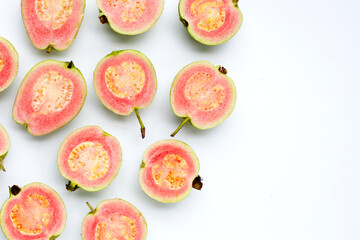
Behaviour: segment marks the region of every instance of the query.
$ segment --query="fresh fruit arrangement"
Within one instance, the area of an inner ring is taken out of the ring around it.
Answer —
[[[72,61],[47,60],[40,62],[31,68],[21,82],[12,109],[12,117],[15,122],[25,127],[31,135],[25,134],[29,138],[43,141],[45,147],[47,137],[39,138],[61,128],[74,119],[84,106],[88,91],[85,78]],[[228,118],[234,109],[236,101],[236,86],[223,66],[216,66],[204,60],[190,63],[180,70],[173,81],[170,91],[170,104],[174,114],[183,119],[179,127],[171,134],[173,138],[187,122],[198,129],[213,128]],[[115,180],[123,163],[123,150],[117,139],[94,124],[82,127],[71,131],[59,144],[57,156],[57,165],[60,175],[69,181],[65,188],[69,191],[75,191],[92,196],[99,194]],[[93,90],[100,102],[108,109],[117,115],[126,116],[134,112],[139,122],[141,136],[145,139],[145,126],[138,111],[147,107],[153,102],[159,85],[154,66],[147,56],[135,49],[114,50],[101,59],[93,69]],[[140,149],[137,153],[138,162],[125,162],[129,164],[140,164],[137,185],[141,194],[158,206],[169,205],[186,199],[190,194],[192,187],[200,191],[203,186],[202,179],[199,175],[200,163],[195,151],[185,142],[173,139],[166,139],[154,143],[144,151]],[[21,188],[15,185],[9,188],[10,198],[3,203],[0,213],[0,225],[5,236],[12,240],[55,240],[64,230],[67,215],[64,202],[56,191],[43,183],[33,182]],[[77,36],[85,13],[85,0],[21,0],[21,13],[25,31],[34,47],[49,53],[54,49],[62,51],[68,48]],[[243,18],[238,6],[238,0],[180,0],[178,7],[180,19],[194,39],[206,45],[217,45],[226,42],[236,34],[241,26]],[[81,236],[83,240],[110,239],[145,240],[148,234],[147,222],[141,212],[133,205],[117,197],[101,201],[95,209],[87,202],[90,212],[85,216],[81,228]],[[164,9],[164,0],[96,0],[100,21],[108,24],[115,32],[125,35],[138,35],[152,28],[159,19]],[[0,93],[8,87],[16,77],[19,65],[19,58],[16,49],[5,39],[0,37]],[[10,148],[10,138],[4,127],[0,124],[0,169],[5,171],[3,161]],[[50,161],[55,161],[56,151],[53,156],[47,156]],[[53,53],[55,60],[62,53]],[[58,131],[48,137],[56,137]],[[167,68],[159,70],[166,73]],[[106,43],[102,43],[101,47],[106,47]],[[14,168],[7,171],[14,172]]]

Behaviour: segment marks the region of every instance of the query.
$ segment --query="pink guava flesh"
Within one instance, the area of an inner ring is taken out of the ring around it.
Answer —
[[[206,129],[214,127],[224,121],[231,113],[235,105],[236,99],[236,89],[232,80],[223,73],[218,70],[222,67],[216,67],[209,62],[199,61],[190,64],[184,67],[177,75],[174,80],[171,88],[170,97],[171,105],[175,114],[178,116],[190,121],[192,125],[200,129]]]
[[[133,35],[142,33],[149,29],[156,23],[162,12],[164,7],[164,0],[146,0],[130,1],[108,0],[97,0],[97,3],[100,10],[100,16],[106,16],[111,28],[116,32],[123,34],[129,35]]]
[[[7,238],[13,240],[44,240],[53,239],[61,233],[65,227],[66,215],[65,205],[59,195],[47,185],[40,183],[32,183],[27,185],[20,190],[16,185],[11,188],[11,196],[3,205],[1,209],[1,226],[4,233]],[[15,196],[13,192],[14,187],[18,189]]]
[[[72,120],[78,113],[81,109],[85,101],[87,91],[85,81],[82,75],[78,69],[74,67],[72,62],[61,62],[53,60],[46,60],[36,65],[28,72],[19,88],[15,101],[13,109],[13,117],[14,121],[20,124],[25,125],[30,133],[37,136],[47,134],[63,126]]]
[[[66,137],[60,147],[58,155],[58,167],[61,174],[66,179],[70,180],[71,184],[69,187],[73,187],[77,186],[89,191],[97,191],[104,188],[109,185],[116,176],[120,168],[122,160],[122,153],[120,145],[116,138],[106,133],[100,128],[96,126],[87,126],[76,130]]]
[[[28,36],[35,47],[39,49],[47,49],[49,53],[53,47],[58,50],[64,50],[69,47],[76,36],[83,18],[85,6],[85,0],[21,0],[21,9],[23,20]]]
[[[129,203],[121,199],[112,199],[103,201],[84,218],[82,225],[81,235],[83,240],[112,239],[141,240],[145,240],[147,235],[147,225],[144,217],[136,207]]]
[[[199,42],[209,45],[215,45],[220,44],[228,40],[236,34],[242,25],[243,17],[241,12],[238,7],[236,0],[181,0],[179,4],[179,13],[181,21],[186,25],[190,34]]]
[[[194,179],[198,176],[199,168],[199,161],[194,151],[186,144],[177,140],[162,140],[151,145],[145,152],[143,156],[143,161],[139,173],[139,179],[141,187],[147,195],[156,200],[167,203],[180,201],[187,197],[190,193]]]
[[[1,37],[0,38],[0,92],[1,92],[7,88],[13,81],[17,74],[18,70],[18,54],[15,49],[11,44],[10,42],[5,39]]]

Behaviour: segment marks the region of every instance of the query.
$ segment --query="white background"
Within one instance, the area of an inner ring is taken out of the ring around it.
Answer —
[[[100,24],[95,0],[88,0],[82,25],[75,41],[66,51],[47,54],[34,48],[28,38],[22,22],[19,1],[0,1],[0,35],[11,41],[19,53],[20,65],[18,75],[10,88],[0,94],[0,122],[7,130],[11,139],[11,148],[5,160],[6,173],[0,172],[0,203],[8,199],[8,187],[16,183],[20,186],[37,181],[48,184],[60,194],[66,205],[68,215],[66,227],[59,239],[74,240],[81,239],[80,230],[83,217],[90,211],[84,202],[88,201],[95,207],[101,200],[119,197],[137,206],[148,222],[148,240],[240,239],[247,240],[360,239],[360,188],[359,162],[360,126],[360,75],[359,60],[360,52],[359,13],[360,3],[355,0],[322,0],[314,1],[264,0],[240,1],[239,5],[244,15],[244,23],[238,34],[227,43],[217,46],[205,46],[192,39],[178,19],[177,0],[167,0],[162,16],[152,30],[137,36],[122,36],[112,31],[109,26]],[[210,130],[202,131],[186,125],[175,138],[189,144],[198,155],[201,166],[200,174],[204,180],[203,191],[193,190],[188,198],[176,204],[162,204],[146,196],[138,185],[138,172],[144,150],[153,143],[166,138],[181,122],[173,113],[169,103],[169,91],[174,76],[185,65],[196,60],[205,60],[225,66],[237,87],[238,97],[234,112],[224,123]],[[22,79],[31,67],[44,59],[72,60],[82,72],[88,84],[88,95],[83,109],[73,121],[57,131],[42,137],[31,136],[23,127],[13,122],[11,115],[13,102]],[[92,83],[93,70],[100,59],[112,51],[131,48],[141,51],[152,61],[158,76],[158,90],[154,102],[146,109],[140,111],[147,130],[146,138],[142,141],[135,114],[125,117],[115,115],[104,107],[96,97]],[[58,172],[56,163],[57,151],[63,139],[76,128],[91,124],[98,125],[119,139],[123,150],[123,163],[118,175],[108,188],[92,194],[81,190],[70,193],[65,190],[65,181]],[[0,232],[0,239],[6,238]]]

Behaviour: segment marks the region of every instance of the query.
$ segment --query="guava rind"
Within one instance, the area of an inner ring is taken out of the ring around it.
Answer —
[[[64,140],[59,148],[57,162],[59,171],[62,176],[70,181],[69,184],[71,185],[69,190],[79,187],[87,191],[98,191],[107,187],[114,179],[117,175],[122,163],[122,152],[120,144],[116,138],[109,134],[103,131],[100,127],[96,126],[85,126],[70,133]],[[93,181],[85,179],[80,176],[75,172],[71,171],[68,162],[69,156],[72,150],[83,142],[87,142],[100,143],[107,153],[109,157],[109,165],[108,172],[102,177],[98,179]]]
[[[102,59],[98,63],[94,71],[94,86],[96,94],[105,107],[117,114],[122,115],[128,115],[132,113],[134,109],[141,109],[145,108],[151,104],[155,96],[157,88],[157,80],[155,71],[153,66],[149,59],[145,55],[138,51],[130,49],[126,50],[114,51],[107,55]],[[129,100],[125,98],[120,98],[116,96],[110,91],[106,85],[104,75],[107,68],[128,59],[130,59],[140,65],[146,73],[146,77],[145,84],[140,93],[139,92],[133,100]]]
[[[3,165],[3,161],[8,152],[8,151],[10,147],[10,140],[9,136],[6,131],[4,127],[0,124],[0,170],[6,171]]]
[[[13,45],[7,40],[4,38],[0,37],[0,61],[3,61],[3,65],[0,70],[0,92],[1,92],[8,88],[14,80],[17,74],[18,70],[19,61],[17,52]]]
[[[111,13],[113,9],[108,5],[108,1],[102,0],[97,0],[97,5],[100,11],[99,18],[106,17],[106,20],[114,31],[120,34],[127,35],[135,35],[143,33],[153,27],[160,17],[162,13],[164,6],[164,0],[145,0],[145,11],[140,18],[136,21],[126,23],[120,19],[122,15],[118,12]],[[122,4],[118,2],[117,4]]]
[[[55,190],[46,185],[42,183],[34,182],[36,183],[31,183],[25,186],[21,189],[14,185],[11,189],[15,187],[18,188],[19,193],[17,191],[15,196],[10,190],[10,198],[4,202],[0,211],[0,224],[3,232],[6,237],[10,240],[41,240],[54,239],[58,237],[62,232],[65,227],[66,217],[66,211],[64,203],[61,198]],[[18,231],[9,216],[11,211],[14,204],[18,204],[27,196],[33,193],[42,195],[46,195],[48,203],[53,207],[51,213],[50,219],[54,221],[48,223],[46,227],[50,228],[46,231],[48,232],[43,231],[39,234],[29,235],[25,235]]]
[[[85,240],[95,240],[95,228],[98,222],[104,218],[108,219],[110,214],[115,213],[119,213],[124,216],[130,217],[136,219],[136,224],[135,224],[137,232],[141,231],[139,232],[142,234],[136,236],[133,240],[145,240],[148,232],[147,228],[147,224],[144,217],[138,209],[133,205],[128,202],[118,198],[116,199],[110,199],[100,202],[94,211],[89,212],[84,218],[82,225],[81,231],[82,239]]]
[[[61,51],[66,50],[71,45],[73,41],[76,37],[82,22],[84,14],[86,2],[85,0],[73,0],[73,7],[70,15],[65,22],[60,28],[56,29],[51,29],[43,24],[39,18],[36,13],[35,6],[35,0],[21,0],[21,10],[23,22],[28,36],[34,47],[40,50],[47,49],[48,53],[53,49]]]
[[[214,127],[226,120],[231,114],[235,106],[236,100],[236,88],[234,83],[230,77],[219,71],[220,66],[216,66],[206,61],[198,61],[189,64],[182,68],[176,76],[172,84],[170,92],[170,102],[173,110],[176,115],[184,119],[189,119],[191,125],[202,130]],[[191,100],[186,98],[184,89],[186,81],[198,71],[209,73],[211,76],[209,85],[218,82],[225,90],[225,97],[223,102],[217,107],[212,110],[203,111],[195,108]]]
[[[243,16],[238,6],[238,0],[217,0],[222,2],[226,7],[226,13],[225,22],[217,29],[213,31],[208,32],[204,30],[198,28],[196,25],[197,20],[195,16],[191,13],[190,6],[195,0],[180,0],[178,7],[180,21],[186,26],[189,33],[194,39],[203,44],[210,45],[218,45],[223,43],[227,41],[233,37],[239,30],[242,24],[243,20]]]
[[[13,107],[13,120],[17,123],[26,127],[29,133],[35,136],[39,136],[47,134],[56,130],[70,122],[80,111],[85,101],[87,93],[87,89],[85,80],[79,69],[74,66],[72,61],[70,62],[62,62],[54,60],[46,60],[39,63],[32,68],[26,75],[19,88]],[[48,71],[55,71],[69,78],[74,85],[74,92],[71,100],[64,109],[58,112],[42,115],[44,114],[35,114],[31,105],[32,91],[31,91],[38,78],[44,75]]]
[[[185,143],[178,140],[166,139],[157,142],[153,144],[144,152],[143,157],[142,163],[140,167],[139,174],[139,182],[141,187],[146,194],[150,197],[160,202],[167,203],[173,203],[178,202],[187,198],[191,191],[193,181],[198,175],[200,168],[200,164],[197,156],[194,151],[190,146]],[[185,160],[188,166],[188,173],[185,180],[185,184],[179,189],[173,189],[165,188],[160,186],[155,183],[152,174],[152,166],[163,159],[167,154],[174,154],[178,155]]]

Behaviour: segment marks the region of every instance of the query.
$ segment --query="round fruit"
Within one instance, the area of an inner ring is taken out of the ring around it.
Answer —
[[[67,49],[75,38],[80,26],[84,15],[85,5],[85,0],[21,0],[21,12],[25,28],[31,41],[36,48],[42,50],[46,49],[48,54],[53,48],[60,51]]]
[[[179,13],[181,22],[186,26],[188,31],[193,38],[201,43],[208,45],[217,45],[225,42],[234,36],[238,31],[242,25],[243,17],[241,12],[238,7],[238,0],[180,0],[179,5]]]
[[[16,50],[10,42],[5,39],[1,37],[0,38],[0,92],[1,92],[10,86],[17,74],[18,70],[18,54]]]
[[[135,110],[141,129],[142,137],[145,138],[145,128],[139,115],[138,109],[146,108],[154,99],[157,87],[157,81],[155,71],[151,62],[144,54],[134,50],[125,50],[121,51],[114,51],[103,58],[97,65],[94,72],[94,85],[96,94],[102,103],[110,110],[119,115],[128,115]]]
[[[57,160],[59,171],[63,177],[69,180],[66,188],[70,191],[74,191],[79,187],[87,191],[97,191],[103,189],[110,184],[117,174],[120,168],[122,160],[122,153],[120,145],[116,138],[105,132],[100,128],[96,126],[86,126],[75,131],[68,135],[63,142],[60,147]]]
[[[197,61],[186,66],[178,73],[173,82],[170,93],[170,100],[173,111],[178,116],[184,119],[180,126],[171,134],[172,138],[181,128],[188,121],[194,126],[200,129],[206,129],[214,127],[224,121],[231,113],[235,105],[236,99],[236,89],[232,80],[226,76],[227,70],[221,66],[215,66],[208,62],[204,61]]]
[[[110,27],[116,32],[121,34],[130,35],[134,35],[142,33],[148,30],[156,23],[160,16],[163,10],[164,6],[164,0],[140,0],[136,1],[112,0],[97,0],[97,4],[100,12],[99,18],[102,24],[109,23]]]
[[[3,160],[7,154],[10,146],[10,140],[8,135],[6,131],[0,123],[0,169],[4,171],[5,171],[5,169],[3,165]]]
[[[10,197],[3,205],[1,209],[1,227],[6,237],[11,240],[52,240],[58,237],[64,229],[66,220],[66,210],[63,201],[57,193],[47,185],[40,183],[31,183],[21,189],[15,185],[10,188]]]
[[[87,203],[91,211],[83,220],[81,233],[83,240],[112,239],[137,240],[145,240],[147,235],[147,225],[143,216],[137,208],[131,204],[121,199],[111,199],[109,200],[104,200],[94,209]]]
[[[80,112],[85,100],[87,91],[85,81],[81,73],[73,64],[73,62],[61,62],[53,60],[46,60],[36,65],[28,72],[19,88],[15,101],[13,109],[13,118],[15,122],[25,126],[32,135],[38,136],[47,134],[63,126],[72,120]]]
[[[166,203],[178,202],[186,198],[190,193],[192,187],[199,190],[202,188],[201,178],[198,174],[200,168],[198,159],[194,151],[186,144],[180,141],[174,140],[163,140],[153,144],[145,151],[139,173],[139,181],[142,188],[147,195],[158,201]]]

